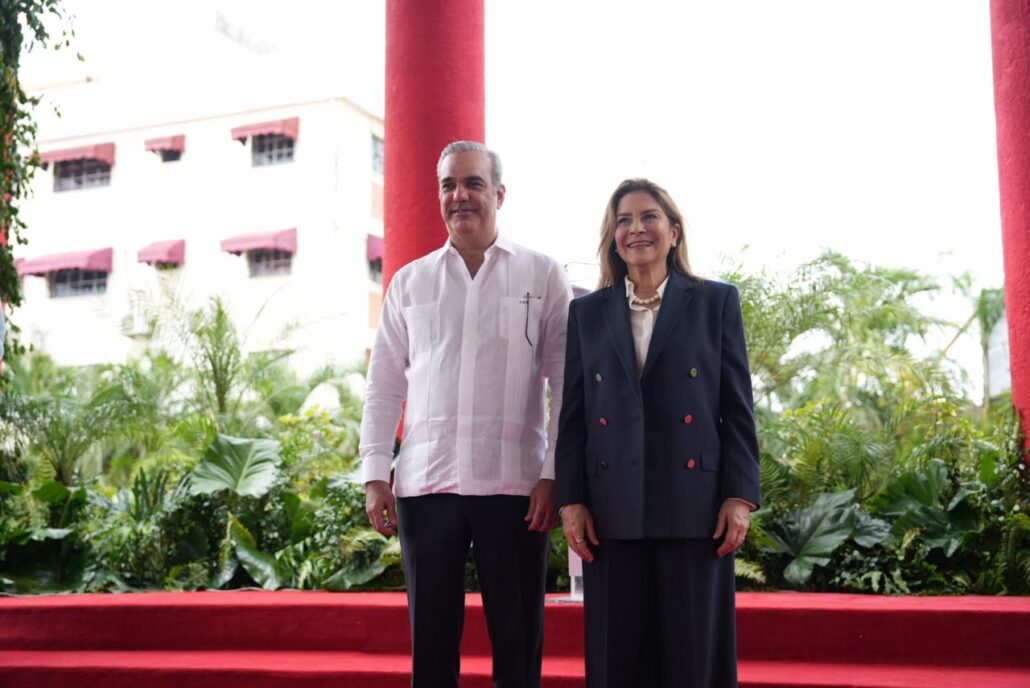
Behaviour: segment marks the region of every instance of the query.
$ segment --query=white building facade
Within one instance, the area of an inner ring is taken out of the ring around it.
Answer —
[[[989,335],[987,357],[989,388],[988,393],[990,398],[993,399],[1011,390],[1011,374],[1007,316],[1003,314]]]
[[[330,362],[345,366],[363,361],[370,347],[381,301],[383,119],[343,97],[298,84],[268,90],[254,74],[223,94],[211,84],[186,103],[179,88],[150,99],[133,88],[131,82],[93,83],[87,80],[53,89],[52,96],[64,111],[61,117],[41,117],[38,147],[46,168],[35,175],[33,196],[22,206],[30,243],[15,250],[26,299],[13,318],[22,329],[23,340],[68,365],[120,362],[143,351],[175,328],[153,328],[154,315],[202,308],[213,295],[221,296],[246,336],[245,351],[294,349],[293,365],[303,373]]]

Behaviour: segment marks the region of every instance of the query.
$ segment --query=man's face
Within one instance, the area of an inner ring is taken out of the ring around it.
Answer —
[[[485,249],[493,243],[496,237],[496,212],[502,205],[505,192],[505,186],[494,187],[491,178],[492,169],[490,160],[486,153],[475,151],[467,151],[452,154],[445,158],[440,170],[439,191],[441,214],[447,225],[452,243],[459,249]]]

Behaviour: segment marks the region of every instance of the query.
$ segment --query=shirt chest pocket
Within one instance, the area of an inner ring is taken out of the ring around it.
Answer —
[[[407,306],[403,309],[404,321],[408,332],[409,354],[413,358],[421,352],[425,352],[431,349],[439,336],[439,321],[437,303]]]
[[[499,333],[501,337],[507,340],[510,347],[519,344],[529,347],[535,347],[539,344],[540,322],[543,312],[542,297],[530,295],[519,297],[501,297],[499,321]]]

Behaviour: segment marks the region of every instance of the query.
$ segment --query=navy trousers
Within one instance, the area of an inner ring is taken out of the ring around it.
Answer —
[[[478,574],[493,656],[493,679],[495,688],[540,688],[543,635],[543,605],[549,545],[547,533],[530,532],[524,519],[529,503],[528,497],[508,496],[463,496],[452,494],[437,494],[398,499],[398,519],[409,607],[413,657],[412,688],[457,688],[460,668],[460,643],[464,619],[465,565],[471,545]]]
[[[595,562],[584,564],[584,608],[586,663],[586,684],[588,688],[736,688],[735,582],[733,556],[716,557],[717,541],[684,539],[649,539],[645,540],[602,540],[600,547],[594,547]]]

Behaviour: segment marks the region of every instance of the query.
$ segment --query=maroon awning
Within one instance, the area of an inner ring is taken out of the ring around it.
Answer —
[[[115,160],[115,146],[113,142],[66,149],[47,151],[40,154],[41,165],[45,168],[52,162],[60,162],[83,159],[92,159],[99,160],[113,167]]]
[[[113,249],[109,247],[101,249],[48,255],[33,259],[22,260],[17,262],[17,269],[19,276],[32,275],[43,275],[61,270],[78,269],[86,271],[111,272],[112,265]]]
[[[369,262],[383,258],[383,238],[378,236],[369,234],[367,237],[366,252],[366,260]]]
[[[172,151],[183,152],[185,147],[185,135],[174,135],[164,137],[148,139],[145,142],[145,150],[151,152]]]
[[[184,261],[184,254],[185,240],[181,239],[174,240],[160,241],[152,243],[138,252],[138,263],[156,264],[181,265]]]
[[[295,117],[286,119],[270,121],[236,127],[232,128],[231,133],[233,139],[245,144],[247,139],[251,136],[273,134],[286,136],[296,141],[298,137],[299,123],[299,118]]]
[[[292,254],[296,253],[297,241],[297,230],[294,228],[273,232],[250,234],[242,235],[226,239],[221,242],[221,250],[238,255],[244,252],[260,249],[280,250]]]

